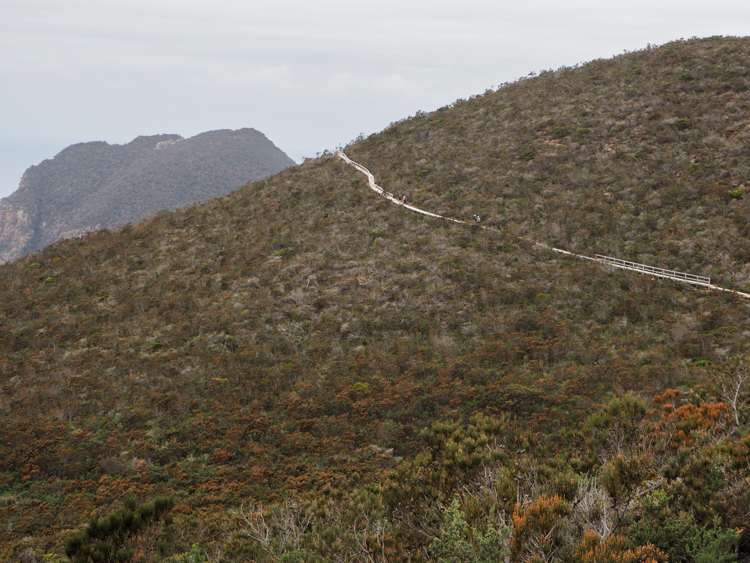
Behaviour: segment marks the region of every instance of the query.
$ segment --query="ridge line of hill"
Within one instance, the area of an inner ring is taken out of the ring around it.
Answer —
[[[726,288],[713,284],[683,278],[669,274],[670,270],[664,270],[660,268],[646,267],[664,272],[660,274],[653,271],[633,268],[639,265],[628,261],[606,257],[600,258],[598,254],[594,257],[578,254],[551,246],[526,237],[517,237],[519,240],[523,240],[532,244],[555,252],[590,261],[642,274],[702,287],[713,290],[733,293],[750,300],[750,294]],[[347,164],[353,167],[367,176],[369,187],[388,201],[417,213],[427,216],[465,225],[470,225],[466,221],[452,218],[433,213],[407,204],[377,184],[372,173],[364,166],[351,159],[341,150],[337,150],[335,154]],[[480,229],[501,233],[498,229],[476,224]],[[696,278],[700,276],[690,276]]]

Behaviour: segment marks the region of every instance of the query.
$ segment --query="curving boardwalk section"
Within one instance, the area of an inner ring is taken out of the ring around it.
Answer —
[[[374,177],[369,170],[360,164],[350,159],[341,151],[337,151],[336,155],[347,163],[355,168],[367,176],[369,186],[371,189],[390,202],[403,207],[417,213],[434,218],[438,218],[457,223],[468,224],[464,221],[450,218],[429,212],[407,204],[399,200],[391,193],[386,191],[375,183]]]
[[[710,283],[710,278],[639,264],[597,254],[595,257],[586,256],[553,247],[530,239],[526,237],[517,237],[520,239],[554,252],[585,260],[591,261],[656,277],[703,287],[708,289],[736,294],[746,299],[750,299],[750,294],[721,287]],[[367,177],[369,188],[388,201],[416,213],[426,216],[461,224],[475,226],[487,231],[502,232],[490,227],[478,225],[474,223],[447,217],[427,211],[401,201],[392,194],[376,184],[373,174],[367,168],[352,160],[342,150],[337,150],[335,154],[347,164],[355,168]]]

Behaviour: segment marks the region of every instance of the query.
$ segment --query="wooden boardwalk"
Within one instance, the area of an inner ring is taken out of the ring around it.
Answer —
[[[698,286],[713,290],[732,293],[750,300],[750,294],[718,286],[711,283],[710,278],[631,262],[598,254],[593,257],[578,254],[544,244],[525,237],[518,238],[554,252],[571,256],[576,258],[590,261],[655,277]],[[497,232],[501,231],[469,221],[460,220],[433,213],[405,203],[383,188],[376,184],[373,174],[367,168],[352,160],[339,149],[335,154],[346,163],[364,174],[368,179],[368,187],[385,199],[410,211],[430,217],[466,225],[477,226],[484,230]]]

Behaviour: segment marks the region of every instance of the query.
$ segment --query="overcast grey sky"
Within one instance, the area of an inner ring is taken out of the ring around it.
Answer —
[[[536,71],[579,63],[690,36],[750,35],[750,0],[376,0],[0,0],[0,198],[14,191],[24,170],[72,143],[99,140],[122,144],[141,134],[176,133],[187,136],[214,129],[252,127],[258,129],[296,160],[347,142],[360,133],[370,134],[420,110],[428,111]]]

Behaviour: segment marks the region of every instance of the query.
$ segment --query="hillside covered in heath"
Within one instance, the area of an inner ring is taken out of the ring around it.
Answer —
[[[261,133],[253,129],[208,131],[188,139],[175,135],[142,136],[125,145],[111,145],[105,142],[80,143],[66,148],[53,158],[26,170],[17,191],[0,201],[0,262],[8,261],[43,247],[61,238],[70,238],[98,228],[111,228],[137,219],[146,214],[225,194],[247,183],[267,177],[295,163]]]
[[[429,113],[420,113],[343,149],[374,173],[378,183],[425,209],[464,220],[477,213],[500,234],[416,215],[384,201],[367,188],[364,176],[329,153],[215,199],[123,227],[65,240],[0,268],[0,560],[17,562],[97,560],[92,545],[137,561],[326,561],[597,562],[734,561],[750,553],[749,303],[739,297],[606,268],[519,241],[520,235],[583,254],[604,254],[712,277],[719,284],[740,289],[750,284],[750,194],[746,194],[750,143],[750,38],[686,40],[534,76]],[[149,526],[130,536],[117,527],[137,510]]]

